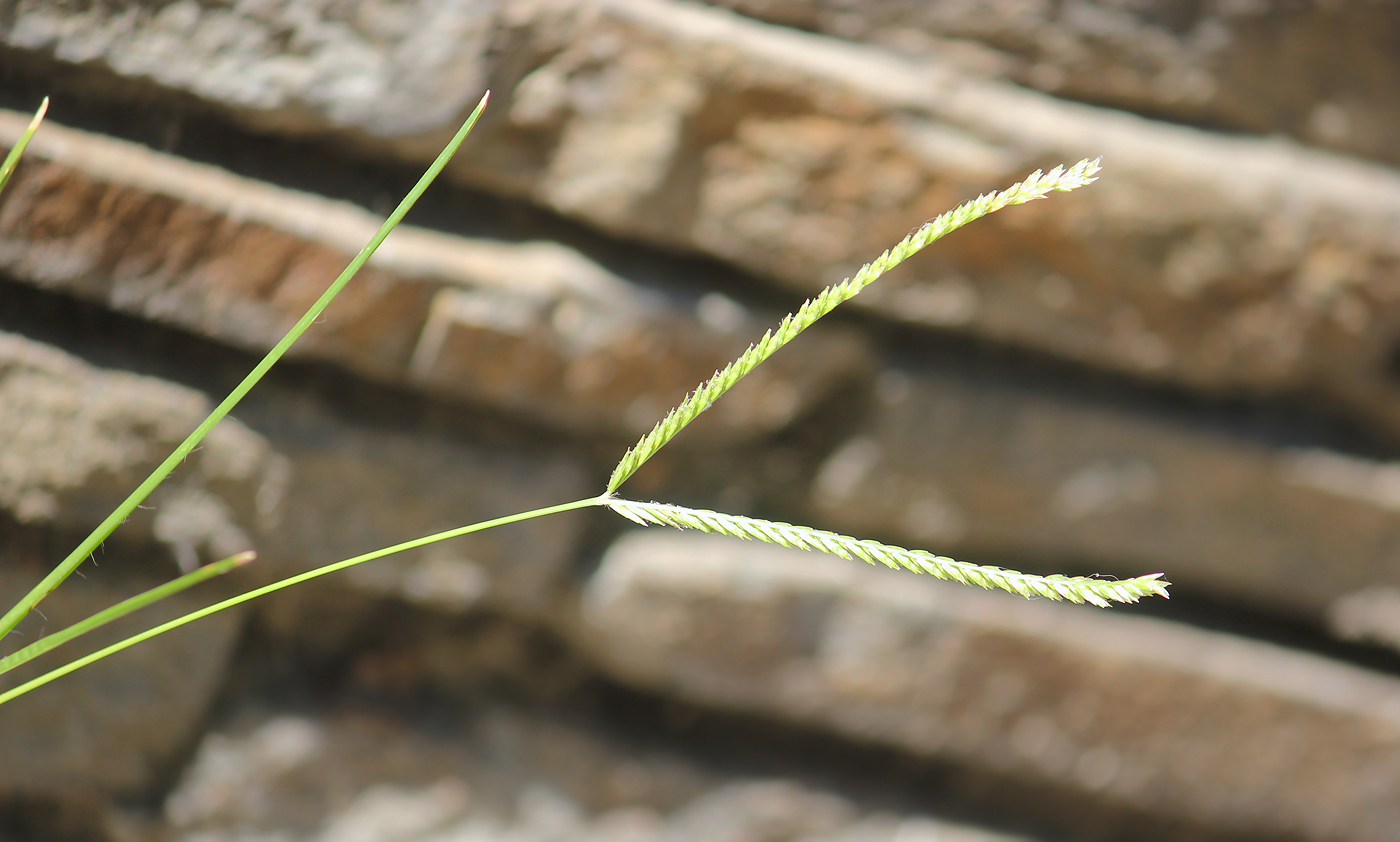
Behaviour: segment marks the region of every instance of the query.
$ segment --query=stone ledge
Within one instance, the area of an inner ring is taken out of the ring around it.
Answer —
[[[1321,626],[1325,615],[1371,589],[1400,585],[1399,498],[1394,490],[1400,465],[1319,448],[1271,444],[1221,425],[1162,414],[1126,399],[1096,398],[967,365],[914,363],[907,358],[884,369],[866,413],[814,471],[804,519],[842,532],[918,546],[970,561],[1001,559],[1010,564],[1131,576],[1160,571],[1183,588]]]
[[[1361,0],[1325,4],[1259,3],[1204,3],[1189,7],[1163,0],[1126,5],[1109,2],[1007,4],[996,0],[915,0],[877,0],[856,5],[836,0],[709,0],[760,19],[880,45],[913,55],[934,56],[1061,96],[1185,122],[1259,134],[1287,134],[1323,147],[1396,163],[1400,127],[1390,104],[1399,96],[1395,7],[1390,3]]]
[[[788,779],[736,777],[660,750],[640,751],[595,734],[513,712],[491,711],[477,716],[466,733],[445,733],[440,724],[433,732],[388,717],[319,712],[316,717],[244,713],[235,725],[209,733],[165,806],[166,825],[173,839],[296,837],[336,842],[379,840],[398,842],[561,840],[580,842],[757,842],[779,839],[821,839],[836,842],[1027,842],[1031,840],[927,816],[867,808],[840,794]]]
[[[698,703],[804,723],[857,739],[1072,788],[1151,813],[1182,817],[1222,831],[1358,842],[1388,841],[1400,819],[1400,681],[1268,645],[1152,620],[977,591],[813,554],[707,536],[657,530],[626,535],[609,550],[587,593],[583,617],[596,654],[619,678]]]

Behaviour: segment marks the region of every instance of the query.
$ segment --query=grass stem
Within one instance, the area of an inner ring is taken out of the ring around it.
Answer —
[[[139,643],[210,615],[236,606],[261,596],[366,562],[452,538],[492,528],[548,515],[605,504],[605,497],[595,497],[533,510],[453,529],[405,542],[330,564],[254,589],[169,621],[66,664],[0,694],[0,705],[74,671]]]
[[[56,633],[47,635],[34,643],[0,659],[0,674],[3,674],[80,636],[156,602],[215,577],[240,567],[256,558],[256,553],[249,551],[204,566],[187,574],[129,598]]]

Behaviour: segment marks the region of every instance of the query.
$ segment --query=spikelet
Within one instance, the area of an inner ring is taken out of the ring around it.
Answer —
[[[1100,169],[1100,159],[1085,159],[1067,169],[1058,166],[1045,173],[1037,170],[1024,180],[1003,191],[985,194],[927,222],[848,279],[826,288],[817,296],[806,301],[798,311],[785,317],[777,328],[767,332],[738,358],[693,391],[625,454],[612,473],[607,486],[607,494],[613,494],[643,464],[730,388],[759,364],[841,303],[853,297],[879,277],[928,245],[963,225],[1005,207],[1044,198],[1054,191],[1066,192],[1092,183]]]
[[[658,503],[646,503],[610,498],[604,504],[642,526],[654,524],[771,543],[795,549],[814,551],[920,573],[988,589],[1000,589],[1029,598],[1036,596],[1106,607],[1112,602],[1131,603],[1150,595],[1168,597],[1167,583],[1158,573],[1124,580],[1026,574],[997,567],[977,565],[927,553],[845,536],[808,527]]]

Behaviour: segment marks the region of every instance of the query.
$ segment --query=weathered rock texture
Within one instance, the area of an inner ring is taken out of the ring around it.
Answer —
[[[518,244],[468,239],[405,226],[398,229],[292,353],[330,361],[363,375],[441,396],[485,403],[575,431],[629,435],[644,431],[696,384],[743,350],[760,328],[748,309],[715,292],[691,308],[615,276],[571,249],[548,241]],[[78,296],[259,352],[270,349],[375,232],[381,220],[352,206],[255,182],[138,147],[47,124],[0,202],[0,268],[19,280]],[[803,342],[805,361],[785,355],[759,371],[698,427],[716,440],[750,438],[780,429],[853,376],[866,372],[864,347],[850,332],[816,331]],[[26,121],[7,113],[0,129],[16,138]]]
[[[1051,2],[880,0],[855,3],[838,0],[711,0],[762,19],[890,47],[902,52],[946,58],[1056,94],[1155,116],[1235,131],[1288,134],[1325,147],[1396,163],[1400,127],[1393,106],[1400,92],[1400,19],[1393,4],[1371,0],[1329,3],[1251,2]]]
[[[1315,448],[1271,446],[1242,433],[1155,414],[1145,406],[1046,387],[967,364],[905,365],[889,366],[879,379],[865,421],[829,454],[814,474],[808,519],[863,538],[879,536],[967,559],[1011,559],[1049,571],[1065,567],[1127,576],[1166,570],[1173,582],[1319,622],[1333,601],[1364,589],[1399,585],[1400,496],[1395,491],[1398,466]]]
[[[74,530],[96,527],[204,418],[212,406],[203,394],[153,378],[94,368],[54,348],[10,334],[0,333],[0,482],[0,506],[17,521]],[[199,449],[120,528],[114,538],[139,545],[155,540],[165,543],[181,567],[188,569],[251,548],[258,515],[268,516],[280,503],[282,463],[263,438],[230,419],[214,429]]]
[[[7,801],[34,800],[92,809],[111,796],[149,797],[176,771],[188,746],[197,739],[216,693],[221,688],[243,621],[239,611],[229,611],[116,655],[0,707],[0,797]],[[6,639],[5,654],[43,632],[65,627],[163,580],[146,567],[135,574],[129,568],[141,558],[133,553],[112,553],[45,599],[38,613],[20,627],[25,636]],[[0,678],[0,689],[7,690],[67,661],[206,604],[208,588],[184,594],[140,613],[139,622],[107,627]],[[0,603],[8,607],[39,579],[42,565],[53,561],[6,549],[0,563]]]
[[[467,733],[432,737],[389,719],[265,717],[208,735],[164,810],[176,840],[280,836],[338,842],[506,842],[510,840],[576,840],[584,842],[758,842],[777,839],[870,842],[1031,842],[1025,839],[922,817],[869,811],[840,796],[786,780],[727,779],[660,751],[641,755],[559,724],[490,712]]]
[[[1006,185],[1035,167],[1103,154],[1110,169],[1094,189],[1013,211],[956,236],[863,296],[866,306],[900,320],[982,336],[1099,366],[1218,392],[1306,393],[1342,403],[1393,435],[1400,426],[1400,396],[1388,368],[1400,331],[1395,301],[1400,181],[1392,171],[1313,152],[1286,141],[1215,135],[1065,101],[873,47],[772,27],[725,12],[665,0],[521,1],[479,8],[459,52],[422,51],[423,63],[460,94],[444,101],[470,103],[482,79],[498,91],[494,106],[451,170],[458,179],[542,204],[614,234],[700,251],[806,291],[846,274],[923,220],[978,192]],[[307,66],[340,53],[332,34],[354,29],[327,10],[302,9],[303,19],[276,21],[285,12],[202,11],[191,3],[115,16],[99,8],[62,20],[33,10],[17,17],[7,36],[14,45],[88,62],[206,98],[262,130],[335,133],[361,150],[423,160],[436,151],[460,111],[406,92],[395,106],[424,116],[391,129],[360,107],[394,75],[387,57],[370,62],[376,81],[339,88]],[[305,49],[287,55],[271,32],[284,32]]]
[[[258,546],[260,561],[239,581],[243,587],[394,543],[480,520],[586,495],[589,478],[575,461],[546,448],[467,443],[439,434],[408,435],[348,421],[273,384],[238,409],[273,440],[227,418],[115,534],[94,562],[47,597],[4,647],[7,652],[170,578],[182,568]],[[218,615],[89,668],[0,708],[0,797],[90,807],[112,796],[146,796],[173,771],[224,679],[242,621],[238,611]],[[202,393],[155,378],[93,367],[52,347],[10,334],[0,334],[0,503],[11,523],[71,536],[98,524],[203,418],[212,404]],[[433,545],[344,575],[339,598],[309,602],[294,595],[268,607],[271,627],[299,631],[309,650],[339,643],[336,635],[356,628],[361,608],[386,596],[456,615],[487,605],[522,614],[547,607],[577,546],[583,522],[577,514]],[[2,678],[6,689],[81,654],[211,602],[220,591],[205,585]],[[54,541],[42,541],[23,552],[6,550],[0,564],[0,605],[8,606],[53,563]]]
[[[243,587],[447,528],[586,495],[591,477],[556,449],[465,442],[440,434],[409,435],[347,420],[277,386],[276,378],[238,409],[268,436],[228,418],[112,537],[95,560],[46,598],[3,648],[5,653],[170,578],[179,570],[256,546],[261,558],[238,582]],[[55,348],[11,334],[0,334],[0,499],[11,526],[1,526],[0,605],[9,606],[54,563],[57,541],[11,541],[18,529],[55,531],[66,540],[97,524],[201,421],[211,404],[202,393],[152,377],[95,368]],[[62,804],[69,810],[90,810],[112,796],[146,797],[174,771],[224,680],[243,617],[233,610],[144,644],[0,707],[0,799]],[[575,552],[583,522],[578,514],[444,542],[342,575],[338,595],[314,600],[292,592],[277,603],[256,603],[272,630],[298,634],[303,648],[313,651],[343,644],[342,635],[357,630],[365,608],[388,597],[457,616],[485,606],[528,614],[548,607]],[[223,590],[206,584],[1,678],[5,690],[81,654],[209,603]],[[453,663],[443,670],[448,681],[473,665]]]
[[[215,102],[262,114],[266,125],[302,131],[338,126],[383,135],[436,130],[475,104],[484,86],[480,55],[488,43],[497,1],[479,0],[464,3],[417,0],[408,4],[375,1],[345,5],[318,1],[209,6],[189,0],[166,3],[134,2],[121,7],[98,4],[57,5],[22,1],[12,6],[3,31],[7,45],[47,53],[70,63],[101,63],[119,74],[184,89]]]
[[[586,496],[600,480],[556,448],[526,448],[511,442],[469,442],[441,433],[402,433],[348,419],[283,386],[263,386],[238,409],[262,434],[231,418],[221,423],[175,473],[114,534],[113,539],[136,547],[159,541],[184,569],[254,547],[261,552],[253,577],[280,576],[476,521]],[[212,404],[204,394],[156,378],[95,368],[48,345],[0,332],[0,504],[15,521],[74,532],[94,527],[131,492],[206,415]],[[565,514],[526,528],[496,530],[435,545],[348,575],[376,596],[388,594],[460,611],[482,601],[521,609],[542,607],[572,556],[582,523],[579,516]]]
[[[627,535],[610,549],[589,590],[584,612],[600,659],[627,680],[700,702],[817,725],[860,739],[1077,788],[1163,816],[1189,817],[1216,828],[1318,840],[1389,840],[1400,816],[1400,682],[1318,658],[1173,624],[971,591],[832,558],[717,538],[657,531]]]

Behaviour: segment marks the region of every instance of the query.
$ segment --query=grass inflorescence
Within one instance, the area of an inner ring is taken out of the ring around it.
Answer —
[[[1072,166],[1036,172],[1006,190],[985,194],[925,223],[851,277],[821,291],[690,394],[623,455],[599,496],[497,518],[428,536],[324,566],[265,585],[189,613],[70,662],[0,694],[1,704],[99,659],[209,615],[281,589],[389,555],[477,531],[575,509],[603,506],[637,523],[698,530],[837,555],[986,588],[999,588],[1020,595],[1106,606],[1113,602],[1133,602],[1145,596],[1167,596],[1167,584],[1158,573],[1126,580],[1034,575],[961,561],[808,527],[659,503],[641,503],[618,498],[617,491],[630,476],[744,376],[811,325],[909,257],[955,229],[994,211],[1088,185],[1100,170],[1099,161],[1086,159]],[[485,96],[450,143],[372,239],[289,332],[189,437],[84,541],[0,619],[0,636],[4,636],[73,571],[217,424],[290,347],[370,257],[441,170],[470,131],[487,103]],[[0,662],[0,674],[104,624],[251,561],[251,553],[211,564],[45,637]],[[43,116],[43,108],[0,169],[0,187],[8,176]]]

